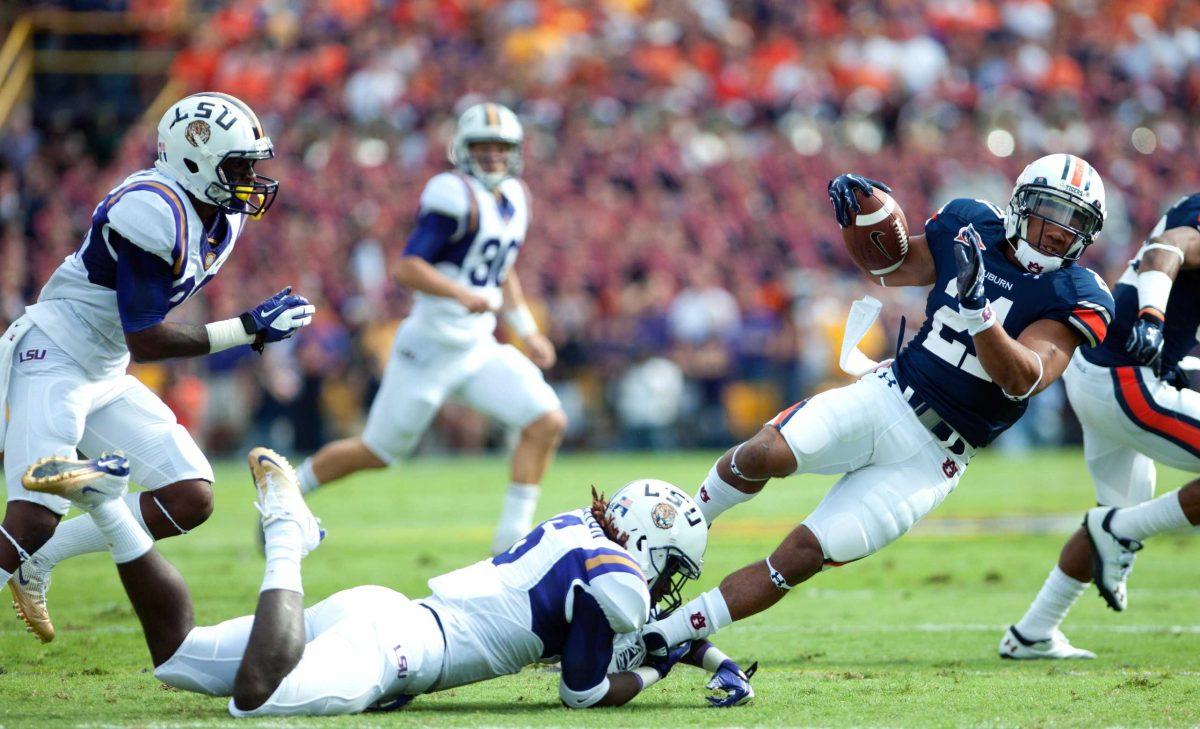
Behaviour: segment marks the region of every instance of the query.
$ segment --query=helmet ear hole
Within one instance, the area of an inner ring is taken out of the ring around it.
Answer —
[[[189,171],[190,173],[194,174],[198,173],[199,169],[198,165],[194,161],[189,158],[184,158],[183,162],[185,166]]]

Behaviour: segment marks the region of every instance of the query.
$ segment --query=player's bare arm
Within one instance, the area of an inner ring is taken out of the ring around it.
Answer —
[[[520,337],[527,347],[530,358],[539,368],[548,369],[556,363],[555,348],[549,339],[538,331],[537,324],[528,306],[518,277],[515,270],[510,270],[502,285],[503,299],[502,309],[507,322],[516,335]]]
[[[472,313],[481,313],[492,309],[490,302],[483,296],[442,274],[429,262],[416,255],[403,256],[397,266],[395,276],[398,283],[409,288],[431,295],[454,299],[458,301]]]
[[[1158,367],[1165,341],[1164,330],[1167,305],[1174,282],[1180,271],[1200,268],[1200,232],[1192,226],[1178,226],[1152,235],[1143,247],[1137,263],[1136,285],[1138,297],[1138,314],[1125,345],[1127,352],[1144,365]]]
[[[912,286],[924,286],[933,284],[936,280],[935,266],[924,234],[908,237],[908,251],[903,263],[895,272],[879,279],[877,283],[889,287]]]
[[[1060,377],[1065,370],[1079,342],[1078,335],[1063,324],[1054,320],[1044,319],[1031,324],[1015,340],[1000,326],[994,326],[973,336],[976,353],[981,365],[996,384],[1012,397],[1029,397],[1043,390]]]

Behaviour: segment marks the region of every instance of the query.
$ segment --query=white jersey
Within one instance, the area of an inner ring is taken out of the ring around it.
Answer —
[[[456,221],[456,230],[443,244],[421,253],[439,272],[487,298],[496,309],[500,306],[503,298],[501,287],[523,244],[530,219],[530,202],[526,186],[518,178],[505,179],[492,193],[472,177],[452,172],[443,172],[430,179],[420,198],[420,215],[438,214]],[[409,321],[431,339],[448,344],[464,345],[476,342],[480,337],[491,336],[496,326],[495,313],[471,313],[455,299],[414,292],[414,305]]]
[[[43,287],[37,303],[26,308],[31,320],[58,346],[96,377],[108,377],[122,373],[130,361],[123,331],[143,328],[186,300],[217,273],[233,249],[246,219],[240,214],[222,214],[211,238],[183,188],[152,168],[135,173],[111,190],[93,212],[91,225],[79,250],[67,257]],[[120,275],[118,262],[124,250],[133,257],[139,253],[127,247],[131,245],[169,264],[169,282],[164,267],[160,278],[151,282],[132,272]],[[118,307],[119,294],[141,306],[154,291],[162,291],[162,299],[148,313]]]
[[[582,705],[598,699],[606,689],[615,636],[640,630],[648,618],[651,603],[647,583],[635,560],[626,550],[607,538],[587,509],[580,509],[546,520],[502,555],[429,580],[432,595],[423,601],[438,614],[445,634],[446,646],[442,672],[432,690],[439,690],[517,672],[533,662],[563,659],[563,700],[575,700]],[[589,679],[570,687],[572,676],[591,675]]]

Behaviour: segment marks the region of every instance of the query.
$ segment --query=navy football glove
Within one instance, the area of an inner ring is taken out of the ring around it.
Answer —
[[[707,688],[713,691],[715,695],[705,697],[710,706],[720,708],[738,706],[747,703],[754,698],[755,693],[750,683],[750,679],[756,671],[758,666],[757,661],[744,671],[735,663],[731,660],[725,660],[720,665],[708,683]]]
[[[994,325],[994,317],[986,295],[984,284],[986,274],[982,253],[978,246],[969,242],[956,241],[954,245],[954,253],[957,271],[957,296],[959,303],[959,312],[967,322],[968,333],[972,336]]]
[[[291,293],[293,287],[289,286],[240,316],[241,321],[246,333],[256,335],[252,348],[261,353],[266,343],[277,342],[290,337],[299,329],[311,323],[315,308],[305,297]]]
[[[859,213],[860,206],[855,194],[855,190],[859,190],[868,196],[873,193],[874,187],[878,187],[886,192],[891,193],[891,188],[880,182],[854,174],[846,173],[835,178],[828,183],[827,190],[828,195],[834,208],[835,216],[840,226],[844,228],[851,224],[851,213]]]
[[[1143,308],[1135,322],[1125,345],[1127,351],[1140,363],[1145,366],[1154,366],[1159,359],[1164,345],[1163,329],[1164,319],[1162,313],[1152,308]]]
[[[652,655],[648,653],[643,665],[655,669],[659,674],[660,678],[665,678],[671,670],[689,651],[692,645],[691,641],[685,641],[684,643],[669,650],[665,657]]]

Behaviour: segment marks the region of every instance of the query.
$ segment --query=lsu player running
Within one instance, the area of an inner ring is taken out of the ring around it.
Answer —
[[[125,496],[138,527],[156,539],[183,534],[203,523],[211,513],[213,472],[197,446],[166,405],[125,370],[131,357],[140,362],[200,356],[243,344],[261,345],[283,339],[310,322],[315,308],[302,297],[283,290],[237,318],[200,325],[165,322],[166,315],[210,281],[228,260],[248,220],[265,215],[277,194],[278,182],[256,174],[255,165],[274,156],[273,146],[251,108],[230,95],[206,92],[186,97],[169,108],[158,124],[158,155],[154,167],[134,173],[109,192],[92,213],[91,224],[78,251],[67,257],[46,283],[37,299],[0,339],[0,398],[6,403],[3,443],[8,505],[0,531],[0,584],[8,581],[18,613],[42,642],[52,641],[55,632],[45,604],[51,567],[61,559],[106,549],[104,537],[90,518],[74,518],[58,526],[70,503],[57,496],[25,490],[20,476],[39,457],[121,449],[129,456],[132,479],[147,490]]]
[[[672,615],[647,627],[645,641],[654,651],[708,635],[730,623],[768,609],[796,585],[824,569],[868,557],[900,537],[953,491],[973,455],[1016,421],[1026,409],[1028,399],[1060,377],[1079,344],[1094,347],[1104,339],[1114,305],[1100,277],[1076,263],[1101,228],[1105,217],[1104,187],[1099,176],[1087,162],[1071,155],[1053,154],[1034,161],[1018,177],[1005,213],[984,200],[952,199],[925,223],[924,234],[910,237],[908,254],[899,269],[880,281],[888,285],[933,285],[927,300],[925,323],[892,363],[862,377],[857,383],[816,395],[784,411],[747,442],[731,449],[715,463],[695,497],[708,522],[760,492],[768,480],[798,473],[844,473],[813,512],[767,558],[740,569]],[[858,209],[855,190],[870,194],[877,183],[851,174],[831,180],[828,191],[840,226],[849,225]]]
[[[177,688],[217,696],[231,696],[229,711],[236,717],[283,715],[330,715],[402,707],[415,696],[515,673],[531,663],[561,658],[560,699],[569,708],[621,705],[661,678],[685,655],[716,672],[709,686],[727,695],[713,704],[734,705],[754,696],[745,672],[708,643],[648,664],[636,637],[656,599],[677,607],[682,584],[700,575],[708,528],[697,506],[684,492],[660,480],[639,480],[626,485],[607,503],[594,495],[591,507],[570,511],[543,522],[501,555],[429,580],[430,595],[418,601],[379,586],[362,586],[339,592],[304,611],[301,561],[325,536],[304,501],[289,464],[271,450],[256,447],[249,455],[266,541],[267,566],[255,613],[208,627],[194,627],[191,599],[183,579],[136,523],[122,496],[130,474],[127,460],[115,455],[84,462],[59,457],[43,459],[29,469],[25,482],[30,490],[65,497],[87,512],[112,543],[112,555],[145,634],[158,679]]]
[[[1071,607],[1093,578],[1109,606],[1119,611],[1126,607],[1125,581],[1132,564],[1133,550],[1126,550],[1129,563],[1106,570],[1103,576],[1093,575],[1092,544],[1111,537],[1110,526],[1123,537],[1139,540],[1165,530],[1187,527],[1192,523],[1181,503],[1191,491],[1173,492],[1153,501],[1156,478],[1154,460],[1189,472],[1200,472],[1200,394],[1188,388],[1186,376],[1177,368],[1181,359],[1197,345],[1200,308],[1200,193],[1179,199],[1159,221],[1115,287],[1116,317],[1107,340],[1098,348],[1076,353],[1064,375],[1068,398],[1083,427],[1085,457],[1101,509],[1090,511],[1084,526],[1071,537],[1027,613],[1002,638],[999,651],[1003,658],[1094,658],[1093,652],[1073,647],[1058,629]],[[1113,527],[1108,514],[1116,507],[1136,507],[1123,511]]]
[[[542,480],[567,424],[559,399],[538,370],[552,367],[557,357],[553,345],[538,331],[513,268],[530,220],[529,188],[521,181],[523,130],[515,114],[500,104],[484,103],[470,107],[460,116],[448,156],[456,169],[430,178],[421,196],[418,219],[396,274],[399,281],[414,290],[414,309],[396,332],[392,354],[362,435],[330,443],[299,467],[300,486],[306,492],[364,469],[382,468],[411,452],[447,398],[455,396],[521,434],[512,456],[511,476],[491,550],[496,555],[531,528]],[[513,346],[499,344],[493,335],[498,309],[503,309],[510,328],[523,340],[533,362]]]

